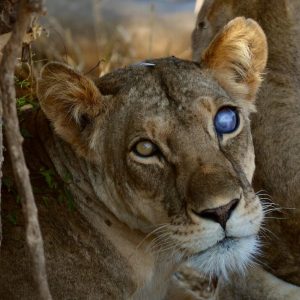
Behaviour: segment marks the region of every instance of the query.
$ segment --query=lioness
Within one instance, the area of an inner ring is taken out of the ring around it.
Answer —
[[[300,89],[299,38],[299,29],[295,30],[294,17],[299,13],[296,1],[274,0],[247,1],[243,0],[206,0],[199,14],[192,38],[193,46],[193,57],[195,61],[200,61],[205,49],[223,25],[236,16],[243,16],[255,19],[262,27],[267,37],[269,48],[269,56],[267,67],[266,78],[258,95],[257,104],[257,113],[253,117],[252,127],[257,166],[254,178],[254,185],[257,190],[263,189],[272,195],[273,201],[283,207],[282,209],[283,215],[270,215],[271,219],[267,226],[271,231],[264,250],[265,254],[263,258],[266,270],[280,278],[300,287],[300,146],[300,110],[299,93]],[[258,286],[268,292],[269,296],[265,293],[261,298],[280,299],[300,299],[300,288],[292,288],[295,294],[285,294],[285,287],[289,290],[291,286],[280,281],[268,274],[256,276],[250,274],[252,282],[248,281],[247,286]],[[242,299],[242,295],[237,295],[235,299]],[[260,299],[258,295],[252,299]],[[249,293],[249,287],[245,293]]]
[[[31,134],[41,142],[39,150],[46,154],[62,179],[69,173],[73,179],[69,186],[75,198],[76,212],[66,212],[53,202],[51,208],[39,210],[44,238],[50,287],[55,299],[185,299],[174,286],[168,292],[171,276],[182,262],[189,260],[209,276],[227,276],[232,271],[243,271],[257,253],[259,246],[257,235],[264,215],[262,206],[251,185],[254,168],[254,153],[250,128],[249,116],[255,109],[254,102],[267,59],[267,45],[264,33],[255,21],[238,17],[226,26],[207,50],[201,65],[172,57],[149,61],[112,72],[94,82],[66,66],[58,63],[49,63],[42,70],[37,89],[42,110],[35,113],[32,119],[34,130]],[[22,243],[15,247],[14,229],[5,235],[1,250],[0,299],[36,299],[35,291],[28,275],[28,260]]]

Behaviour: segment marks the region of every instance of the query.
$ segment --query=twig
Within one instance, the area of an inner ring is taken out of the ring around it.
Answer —
[[[94,21],[94,27],[96,40],[96,44],[98,55],[100,56],[103,51],[102,47],[101,39],[102,35],[100,35],[99,31],[99,27],[100,29],[102,25],[101,20],[101,10],[102,0],[93,0],[92,5],[93,3]]]
[[[99,67],[102,62],[106,62],[104,61],[106,60],[102,59],[98,61],[97,64],[85,73],[84,74],[85,76],[89,74],[95,70],[95,69]]]
[[[154,26],[155,11],[155,7],[154,3],[151,3],[150,8],[150,22],[149,27],[150,31],[149,34],[148,51],[148,57],[151,58],[153,53],[152,53],[153,48],[153,44]]]
[[[3,113],[3,118],[5,126],[5,135],[7,140],[8,148],[18,192],[21,197],[23,213],[26,221],[26,237],[31,256],[33,267],[34,278],[38,286],[41,299],[52,299],[49,289],[47,280],[43,245],[43,241],[39,225],[36,206],[29,177],[29,172],[26,165],[22,145],[23,139],[20,133],[16,107],[16,93],[14,85],[14,71],[17,59],[20,55],[23,38],[34,13],[42,13],[45,11],[43,1],[41,0],[20,0],[17,13],[17,20],[14,26],[12,34],[10,39],[3,50],[3,55],[0,67],[0,74],[1,98]]]
[[[3,155],[3,134],[2,130],[3,124],[3,116],[2,103],[2,99],[1,88],[0,91],[0,191],[2,190],[2,165],[4,160]],[[1,248],[2,240],[2,224],[1,209],[2,197],[2,193],[0,192],[0,246]],[[0,78],[0,83],[2,80],[0,76]]]

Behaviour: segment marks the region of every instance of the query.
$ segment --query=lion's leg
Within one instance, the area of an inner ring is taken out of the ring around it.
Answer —
[[[170,282],[167,295],[165,298],[165,300],[203,300],[203,298],[201,298],[195,294],[195,293],[190,290],[186,288],[175,279],[173,278]]]
[[[220,281],[218,285],[217,296],[217,300],[287,300],[300,300],[300,287],[290,284],[276,277],[259,267],[249,270],[246,276],[242,278],[235,278],[229,282]]]

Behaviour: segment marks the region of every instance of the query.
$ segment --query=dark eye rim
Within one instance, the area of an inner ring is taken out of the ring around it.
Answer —
[[[152,141],[148,139],[141,139],[137,141],[136,141],[131,148],[131,152],[132,152],[137,156],[143,158],[149,158],[158,155],[160,152],[159,147]],[[154,151],[150,154],[148,155],[144,155],[138,152],[136,148],[139,143],[141,143],[142,142],[147,142],[151,143],[154,147]]]
[[[200,20],[202,21],[199,21],[197,25],[198,29],[202,30],[207,28],[207,22],[204,20]]]
[[[234,106],[228,105],[227,105],[219,108],[214,117],[214,127],[216,132],[218,136],[222,136],[228,134],[230,134],[234,132],[239,128],[240,124],[240,114],[238,108]],[[234,129],[228,132],[222,133],[218,132],[217,128],[216,130],[215,121],[217,116],[220,111],[225,110],[223,109],[228,109],[233,110],[236,116],[236,125]]]

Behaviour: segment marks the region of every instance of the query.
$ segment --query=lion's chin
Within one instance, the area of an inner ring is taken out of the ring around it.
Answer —
[[[260,245],[258,240],[256,236],[247,236],[249,237],[237,238],[226,238],[206,250],[191,257],[189,263],[194,267],[195,267],[210,278],[218,277],[222,276],[226,281],[229,277],[229,274],[235,272],[245,274],[246,268],[254,261],[255,255],[259,253]]]

